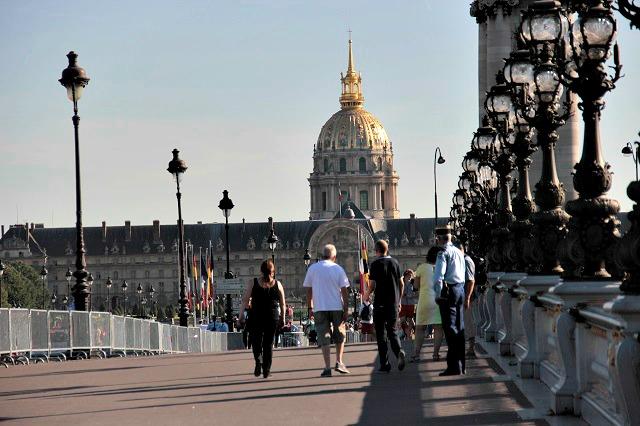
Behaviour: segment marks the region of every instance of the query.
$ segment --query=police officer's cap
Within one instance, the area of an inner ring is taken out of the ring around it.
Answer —
[[[439,226],[435,228],[435,234],[438,236],[443,236],[450,235],[452,234],[452,230],[451,226],[447,225],[443,225],[445,226]]]

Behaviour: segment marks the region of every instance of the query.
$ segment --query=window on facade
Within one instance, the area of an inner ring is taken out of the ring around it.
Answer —
[[[339,161],[339,171],[342,172],[346,172],[347,167],[346,160],[345,158],[341,158]]]
[[[326,192],[322,192],[322,210],[325,211],[327,210],[327,194]]]
[[[359,160],[359,171],[362,172],[366,172],[366,162],[365,158],[361,157]]]
[[[145,271],[145,278],[150,278],[150,271],[146,270],[148,271]]]
[[[323,162],[323,170],[325,173],[329,172],[329,163],[328,159],[324,159]]]
[[[119,278],[118,273],[118,271],[114,271],[113,273],[114,279],[118,279]]]
[[[131,278],[134,279],[135,279],[137,274],[136,275],[136,270],[132,270],[131,273]]]
[[[385,209],[385,192],[383,189],[381,192],[381,208],[384,209]]]
[[[368,210],[369,209],[368,202],[368,192],[366,191],[360,191],[360,209],[364,210]]]
[[[159,272],[159,277],[162,278],[164,277],[164,270],[160,269]]]

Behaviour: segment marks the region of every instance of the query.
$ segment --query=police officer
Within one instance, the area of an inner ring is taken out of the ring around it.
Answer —
[[[439,376],[445,376],[465,374],[465,343],[463,314],[465,299],[465,272],[466,268],[464,254],[452,244],[452,231],[450,226],[436,227],[437,244],[443,247],[443,251],[439,253],[435,266],[433,279],[436,292],[441,289],[440,297],[438,301],[440,308],[443,328],[448,347],[447,356],[447,367]]]

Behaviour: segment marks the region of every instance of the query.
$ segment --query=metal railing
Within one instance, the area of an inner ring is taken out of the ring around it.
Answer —
[[[212,332],[196,327],[184,327],[156,322],[151,320],[119,316],[104,312],[64,311],[54,311],[2,308],[0,312],[0,364],[5,365],[18,363],[27,364],[31,361],[47,361],[51,358],[62,360],[72,357],[81,359],[91,357],[122,356],[146,354],[219,352],[227,350],[227,340],[233,333]]]

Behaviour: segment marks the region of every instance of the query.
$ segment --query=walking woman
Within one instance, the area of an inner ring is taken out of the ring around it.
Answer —
[[[442,342],[444,336],[439,308],[436,302],[437,295],[433,285],[433,269],[439,252],[443,250],[442,247],[433,246],[428,252],[426,258],[427,263],[421,264],[415,272],[414,283],[414,289],[419,289],[419,294],[416,318],[416,333],[414,353],[409,362],[418,362],[420,359],[420,353],[428,326],[433,327],[434,335],[434,341],[433,360],[438,361],[440,357],[439,353]]]
[[[274,341],[274,336],[278,327],[282,327],[286,308],[283,285],[275,279],[275,267],[272,260],[266,260],[260,266],[261,278],[254,278],[253,282],[248,283],[245,289],[239,315],[239,321],[244,322],[244,308],[249,305],[249,299],[251,299],[250,326],[249,334],[255,361],[254,375],[258,377],[262,373],[264,378],[269,377],[272,363],[272,353]]]

